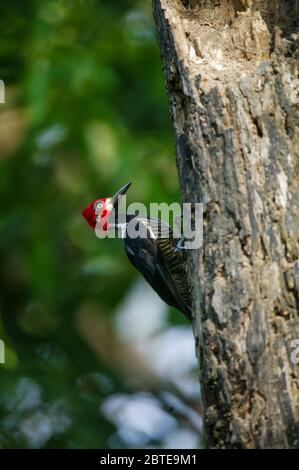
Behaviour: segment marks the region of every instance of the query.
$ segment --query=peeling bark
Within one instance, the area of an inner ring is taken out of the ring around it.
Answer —
[[[299,364],[291,363],[292,341],[299,338],[299,54],[299,2],[294,0],[285,1],[247,0],[153,0],[154,13],[164,66],[175,138],[178,171],[184,201],[204,203],[204,245],[202,251],[189,251],[189,268],[194,300],[194,328],[199,365],[207,445],[212,448],[299,448]]]

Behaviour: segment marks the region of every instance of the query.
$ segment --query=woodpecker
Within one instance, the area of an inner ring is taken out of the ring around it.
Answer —
[[[121,230],[122,237],[126,254],[131,263],[143,276],[164,302],[182,312],[191,321],[191,297],[187,279],[186,254],[182,239],[178,241],[174,236],[172,227],[157,218],[146,218],[130,214],[125,214],[121,217],[117,214],[120,201],[132,184],[128,183],[111,197],[94,199],[82,212],[83,217],[93,229],[98,229],[103,232],[110,230]],[[135,228],[143,236],[131,237],[128,228],[129,223],[134,224]],[[112,212],[114,216],[114,221],[110,222]]]

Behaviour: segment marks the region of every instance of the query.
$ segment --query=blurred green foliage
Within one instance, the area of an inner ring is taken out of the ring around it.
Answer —
[[[5,81],[6,103],[0,105],[0,192],[1,196],[0,249],[1,313],[0,336],[6,342],[6,363],[0,366],[1,404],[0,447],[107,447],[114,426],[99,412],[99,403],[111,393],[129,390],[128,386],[112,360],[104,360],[81,333],[80,315],[87,309],[95,310],[99,318],[108,323],[132,282],[138,275],[128,263],[119,240],[98,240],[81,217],[81,210],[94,198],[110,195],[128,180],[133,183],[128,196],[129,201],[178,201],[179,196],[161,62],[156,42],[150,2],[146,0],[25,0],[1,2],[0,78]],[[45,419],[49,425],[46,432],[43,425]],[[109,328],[107,342],[109,348]]]

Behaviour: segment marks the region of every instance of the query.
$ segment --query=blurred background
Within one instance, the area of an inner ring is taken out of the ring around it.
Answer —
[[[0,104],[0,184],[1,206],[0,231],[0,337],[5,343],[5,363],[0,365],[0,448],[195,448],[200,446],[201,424],[195,354],[191,327],[180,313],[167,307],[143,281],[127,260],[120,240],[98,240],[81,215],[81,210],[96,197],[109,196],[128,181],[132,181],[127,202],[174,202],[180,199],[163,74],[149,0],[12,0],[0,4],[0,78],[5,82],[5,104]]]

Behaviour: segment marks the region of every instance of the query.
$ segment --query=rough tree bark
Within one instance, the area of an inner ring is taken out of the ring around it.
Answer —
[[[194,300],[194,328],[199,365],[207,446],[214,448],[299,448],[299,364],[294,364],[291,358],[295,339],[299,338],[299,66],[299,2],[294,0],[152,0],[159,44],[161,49],[175,137],[178,170],[184,201],[204,203],[204,245],[202,250],[189,252],[189,268]]]

